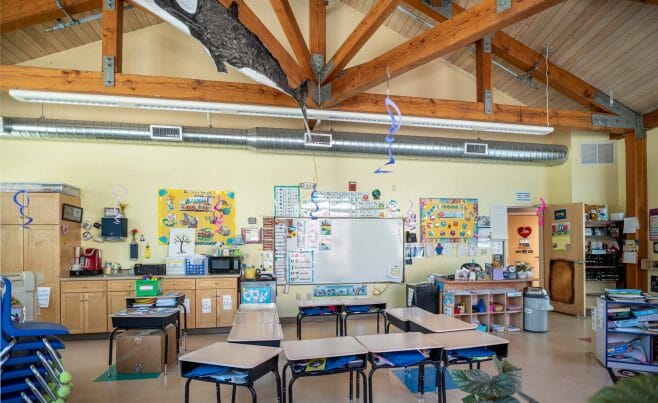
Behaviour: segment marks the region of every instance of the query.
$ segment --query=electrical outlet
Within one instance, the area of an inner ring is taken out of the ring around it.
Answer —
[[[300,188],[305,189],[312,189],[314,184],[313,182],[300,182]]]

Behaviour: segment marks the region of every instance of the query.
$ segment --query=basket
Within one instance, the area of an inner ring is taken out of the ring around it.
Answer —
[[[185,275],[206,275],[206,264],[207,260],[205,258],[201,259],[195,259],[185,258]]]

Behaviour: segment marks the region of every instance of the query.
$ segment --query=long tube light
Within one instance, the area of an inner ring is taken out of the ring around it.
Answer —
[[[87,94],[63,92],[54,92],[12,89],[8,92],[14,99],[25,102],[107,107],[111,107],[209,113],[230,114],[234,115],[297,119],[302,119],[302,113],[298,108],[240,104],[134,97]],[[553,132],[553,127],[501,123],[433,118],[403,115],[402,120],[402,126],[489,132],[532,135],[547,135]],[[390,125],[390,119],[387,114],[365,113],[315,109],[307,110],[309,119],[357,123]]]

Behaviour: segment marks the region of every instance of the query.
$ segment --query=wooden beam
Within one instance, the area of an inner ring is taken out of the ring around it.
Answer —
[[[390,15],[394,11],[402,0],[381,0],[375,2],[373,6],[343,43],[328,63],[323,74],[323,83],[331,81],[339,74]]]
[[[65,18],[65,14],[60,10],[54,0],[0,0],[0,34],[2,34],[61,18]],[[101,7],[102,0],[60,0],[67,12],[72,15],[96,9]]]
[[[248,29],[257,36],[277,60],[288,78],[289,85],[294,88],[298,87],[302,82],[308,78],[313,79],[314,77],[309,77],[307,73],[290,55],[280,43],[247,5],[244,0],[219,0],[222,5],[228,8],[234,2],[238,4],[238,18],[245,26]]]
[[[326,59],[326,6],[327,0],[310,0],[309,9],[309,46],[311,55],[320,55],[322,58],[321,62],[323,66]]]
[[[363,92],[384,81],[388,70],[392,78],[398,76],[439,57],[474,42],[488,34],[550,7],[561,2],[563,0],[515,0],[506,11],[497,12],[497,0],[484,0],[478,4],[436,27],[422,33],[399,46],[368,62],[346,70],[344,74],[332,81],[331,96],[325,106],[331,107],[351,97]]]
[[[643,125],[645,129],[646,130],[650,130],[654,128],[658,127],[658,109],[654,110],[654,111],[644,114],[643,119]]]
[[[277,17],[292,48],[298,63],[305,71],[306,75],[310,77],[315,77],[310,64],[311,55],[298,24],[293,13],[288,0],[270,0],[271,3]]]
[[[502,31],[497,31],[494,36],[492,42],[492,49],[494,54],[523,71],[531,71],[532,76],[542,82],[546,83],[546,64],[544,56],[511,37]],[[602,112],[610,112],[609,105],[598,102],[595,98],[597,91],[595,87],[549,61],[548,66],[549,73],[548,78],[548,85],[570,98],[593,111]],[[448,19],[438,12],[429,7],[421,0],[405,0],[405,2],[438,22],[443,22]],[[453,1],[452,6],[453,16],[458,15],[466,10]]]
[[[102,15],[102,57],[114,57],[114,72],[118,73],[122,72],[122,50],[123,28],[123,0],[115,0],[115,6],[113,10],[103,8]]]
[[[489,43],[489,47],[486,46],[485,39],[481,39],[475,42],[476,73],[477,102],[485,102],[485,92],[488,91],[493,97],[492,72],[492,66],[493,56],[490,47],[490,40]]]
[[[82,93],[109,95],[172,99],[194,101],[249,104],[264,106],[298,107],[297,103],[289,96],[279,91],[263,85],[128,74],[116,73],[114,87],[105,87],[102,82],[102,73],[98,72],[41,68],[12,65],[0,65],[0,91],[16,89]],[[396,96],[395,101],[404,114],[413,116],[537,125],[544,125],[546,121],[545,109],[493,104],[493,114],[485,115],[483,103]],[[620,130],[592,126],[592,112],[561,110],[549,110],[549,122],[553,127],[572,128],[618,132]],[[340,104],[335,110],[370,113],[385,113],[385,96],[374,94],[360,94]]]
[[[646,274],[640,268],[641,259],[648,259],[648,208],[647,185],[647,161],[646,138],[638,138],[633,130],[625,132],[626,186],[626,217],[638,217],[640,224],[640,228],[638,232],[626,235],[627,239],[639,241],[638,264],[626,264],[626,288],[637,288],[647,291],[648,286]]]
[[[658,0],[630,0],[636,2],[643,3],[651,5],[658,5]]]

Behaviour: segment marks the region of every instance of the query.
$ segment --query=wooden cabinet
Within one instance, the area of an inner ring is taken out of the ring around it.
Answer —
[[[108,282],[101,280],[91,280],[87,281],[68,281],[62,283],[61,312],[61,316],[62,324],[68,328],[71,333],[100,333],[108,331],[108,302],[106,288]],[[124,308],[125,306],[125,296],[124,298]]]
[[[197,310],[196,303],[196,293],[195,289],[196,287],[195,279],[165,278],[164,283],[164,293],[173,292],[177,292],[185,294],[185,298],[187,301],[187,325],[188,329],[192,329],[196,327],[196,314]],[[182,321],[180,325],[184,325]],[[183,320],[182,315],[180,320]]]
[[[196,328],[209,328],[217,326],[217,291],[214,289],[201,289],[203,290],[196,289],[196,295],[195,324]]]
[[[59,277],[68,276],[68,268],[72,264],[75,247],[81,244],[80,224],[61,220],[62,203],[80,206],[80,198],[58,193],[29,193],[30,202],[24,213],[33,219],[28,228],[23,228],[17,205],[13,201],[14,192],[0,194],[0,273],[19,273],[23,271],[31,271],[43,277],[39,286],[50,288],[50,299],[48,308],[40,308],[36,317],[40,321],[60,323],[64,314],[61,309],[60,284]],[[24,195],[19,195],[19,201],[25,204]],[[79,324],[72,323],[74,328],[79,329]],[[70,297],[67,301],[71,303],[74,297]],[[67,316],[70,320],[71,312]]]
[[[133,295],[134,293],[127,291],[111,291],[107,293],[107,316],[108,314],[107,323],[107,327],[108,331],[113,329],[111,318],[108,316],[114,313],[126,308],[126,297]]]
[[[238,301],[238,293],[237,289],[217,289],[217,327],[223,327],[232,326],[237,311]]]

